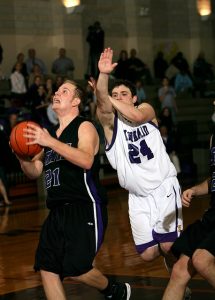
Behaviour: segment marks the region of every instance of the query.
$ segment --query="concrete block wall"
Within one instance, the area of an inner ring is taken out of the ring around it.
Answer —
[[[52,61],[57,57],[59,48],[64,46],[67,50],[67,54],[74,59],[76,67],[75,74],[75,78],[81,79],[86,71],[88,51],[88,45],[86,41],[87,28],[97,20],[100,21],[105,31],[105,45],[113,47],[115,51],[114,59],[116,60],[121,49],[125,49],[129,51],[132,48],[137,48],[138,56],[146,62],[152,70],[154,56],[158,50],[163,50],[169,60],[177,51],[181,50],[191,63],[202,48],[211,62],[215,64],[214,32],[213,31],[215,20],[212,18],[205,22],[201,21],[197,13],[196,6],[196,0],[115,0],[81,0],[82,9],[78,10],[73,14],[67,14],[65,9],[62,5],[60,0],[0,0],[0,42],[4,49],[4,59],[1,67],[7,76],[9,74],[17,53],[22,52],[27,55],[27,48],[34,47],[37,51],[38,57],[41,57],[46,63],[50,71]]]

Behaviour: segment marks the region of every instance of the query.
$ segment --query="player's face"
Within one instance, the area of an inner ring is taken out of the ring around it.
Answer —
[[[52,103],[52,108],[54,109],[58,107],[70,106],[71,108],[71,105],[73,102],[76,96],[75,92],[75,88],[76,88],[73,84],[69,83],[63,83],[55,93]]]
[[[131,104],[135,102],[131,92],[129,88],[123,85],[119,85],[121,86],[114,87],[112,91],[112,98],[114,98],[114,99],[128,103],[132,103]]]

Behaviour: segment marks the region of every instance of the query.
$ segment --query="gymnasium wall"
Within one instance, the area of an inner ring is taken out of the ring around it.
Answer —
[[[73,58],[76,66],[75,79],[82,79],[86,71],[88,48],[86,37],[88,26],[99,20],[105,32],[105,44],[112,47],[115,51],[115,59],[119,58],[118,54],[121,49],[137,48],[138,56],[146,62],[152,70],[153,59],[158,50],[163,50],[168,60],[179,50],[183,52],[191,64],[200,50],[205,50],[206,58],[215,65],[215,51],[214,34],[215,22],[213,17],[206,21],[202,21],[196,10],[196,0],[91,0],[81,0],[82,5],[72,14],[67,14],[66,10],[62,5],[60,0],[0,0],[0,41],[4,50],[4,59],[1,68],[4,74],[8,76],[15,61],[17,53],[22,52],[27,56],[27,50],[32,47],[36,49],[38,57],[42,58],[50,71],[52,61],[56,58],[60,47],[66,47],[68,56]]]

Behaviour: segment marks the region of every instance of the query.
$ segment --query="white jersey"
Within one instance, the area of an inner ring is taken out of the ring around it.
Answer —
[[[136,125],[123,118],[119,113],[115,115],[113,134],[112,140],[110,145],[107,144],[105,149],[107,157],[112,167],[117,170],[118,177],[120,185],[131,193],[137,195],[146,196],[162,184],[163,181],[169,177],[177,176],[176,170],[169,157],[157,126],[152,122]]]

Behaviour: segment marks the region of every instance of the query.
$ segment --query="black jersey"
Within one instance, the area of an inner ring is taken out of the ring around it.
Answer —
[[[215,130],[212,137],[212,141],[210,153],[210,167],[211,181],[211,185],[210,183],[211,189],[211,206],[215,208]]]
[[[95,156],[93,165],[90,170],[86,170],[70,162],[50,148],[45,148],[45,155],[44,164],[45,178],[47,193],[47,207],[50,208],[68,203],[72,203],[79,201],[94,203],[102,203],[106,204],[106,196],[104,190],[99,181],[99,153]],[[55,138],[69,146],[77,148],[78,142],[78,133],[79,127],[86,119],[78,116],[66,127],[58,138],[56,135],[57,126],[50,130],[50,134]]]

